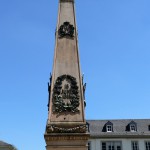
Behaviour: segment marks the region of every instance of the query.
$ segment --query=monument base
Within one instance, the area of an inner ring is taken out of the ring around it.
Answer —
[[[45,134],[44,136],[46,143],[46,150],[87,150],[88,146],[89,133],[81,133],[83,134],[77,133],[60,133],[54,134],[54,133],[52,134]]]

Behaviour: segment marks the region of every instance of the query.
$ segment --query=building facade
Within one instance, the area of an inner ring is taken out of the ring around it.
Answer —
[[[91,150],[150,150],[150,119],[138,119],[130,120],[132,119],[128,119],[126,120],[87,120],[87,123],[89,127],[90,137],[90,139],[88,145],[89,146],[88,149]]]

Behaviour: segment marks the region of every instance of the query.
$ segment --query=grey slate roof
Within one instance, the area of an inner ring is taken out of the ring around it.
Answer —
[[[87,122],[89,125],[90,134],[91,138],[109,138],[113,137],[114,138],[124,138],[122,137],[129,138],[150,138],[150,132],[148,128],[148,127],[150,124],[150,119],[125,119],[121,120],[87,120]],[[133,122],[137,123],[137,130],[136,132],[126,131],[126,128],[127,126],[131,121],[135,121]],[[104,133],[103,128],[108,121],[111,121],[109,122],[113,123],[113,132],[105,132]]]

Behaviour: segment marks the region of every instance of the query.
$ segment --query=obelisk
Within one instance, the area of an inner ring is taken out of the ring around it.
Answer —
[[[55,49],[54,56],[53,69],[52,74],[50,78],[50,82],[48,85],[49,97],[48,108],[49,112],[48,113],[48,117],[45,134],[44,135],[46,143],[46,149],[49,150],[67,150],[65,149],[72,150],[87,150],[87,143],[89,136],[86,123],[84,111],[84,97],[85,87],[83,82],[83,78],[81,74],[80,67],[78,47],[78,43],[76,22],[75,13],[74,0],[59,0],[59,6],[57,27],[55,37],[56,35]]]

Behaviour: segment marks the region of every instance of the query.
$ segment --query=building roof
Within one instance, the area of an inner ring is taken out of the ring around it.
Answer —
[[[87,122],[89,125],[89,129],[91,138],[109,138],[113,137],[114,138],[124,138],[122,137],[129,138],[133,137],[138,138],[150,138],[150,130],[149,132],[150,119],[125,119],[121,120],[87,120]],[[133,132],[126,130],[128,125],[132,122],[133,121],[135,122],[137,127],[137,131]],[[105,126],[108,121],[110,121],[113,125],[113,132],[107,132],[103,130]]]

